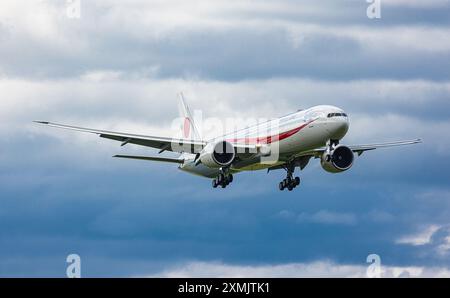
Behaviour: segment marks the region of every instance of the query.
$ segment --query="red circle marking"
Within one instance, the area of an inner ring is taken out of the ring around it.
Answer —
[[[190,123],[191,125],[189,118],[185,118],[184,123],[183,131],[184,133],[184,137],[187,138],[189,137],[190,131]]]

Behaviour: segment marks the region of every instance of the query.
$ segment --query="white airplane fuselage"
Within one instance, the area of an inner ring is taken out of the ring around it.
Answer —
[[[243,171],[251,171],[265,169],[284,163],[288,157],[325,146],[328,141],[333,140],[339,141],[345,136],[349,128],[349,121],[347,116],[343,110],[337,107],[328,105],[321,105],[300,111],[241,130],[215,138],[211,143],[215,141],[238,141],[250,144],[256,144],[265,146],[265,149],[277,155],[277,160],[273,162],[269,162],[261,160],[261,155],[257,154],[245,160],[245,163],[231,165],[230,171],[235,173]],[[195,161],[195,155],[189,154],[183,156],[185,162],[179,166],[179,169],[186,172],[204,177],[213,178],[217,176],[220,170],[219,168],[211,168]]]

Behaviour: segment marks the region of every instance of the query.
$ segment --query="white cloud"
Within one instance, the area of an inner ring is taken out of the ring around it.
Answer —
[[[430,253],[436,256],[446,258],[450,253],[450,228],[448,225],[444,226],[438,225],[427,225],[429,226],[422,227],[416,234],[408,235],[402,237],[396,241],[396,243],[410,245],[418,247],[423,247],[429,250]]]
[[[353,225],[361,221],[367,221],[375,223],[384,223],[393,222],[395,218],[391,213],[385,211],[379,210],[372,210],[364,214],[357,214],[345,212],[338,212],[326,210],[321,210],[314,213],[310,213],[302,212],[298,214],[295,212],[288,210],[282,210],[275,215],[276,218],[287,220],[298,223],[309,223],[328,224],[332,224]]]
[[[289,112],[319,104],[333,104],[344,108],[350,115],[351,127],[345,142],[353,143],[376,142],[421,137],[425,140],[422,146],[429,152],[445,156],[449,154],[450,141],[442,137],[450,128],[449,120],[439,116],[440,110],[435,111],[434,107],[444,104],[444,99],[450,95],[450,82],[404,81],[362,81],[334,82],[298,79],[279,79],[226,82],[195,80],[168,80],[130,79],[122,77],[122,73],[114,71],[96,71],[76,79],[64,80],[24,80],[0,79],[0,93],[2,97],[0,104],[0,133],[4,138],[13,136],[20,132],[39,134],[44,130],[31,124],[31,120],[46,120],[88,126],[95,128],[134,132],[152,135],[171,135],[175,133],[171,128],[172,120],[178,117],[176,92],[183,90],[192,109],[202,109],[204,119],[217,116],[224,121],[228,118],[245,119],[252,118],[256,119],[278,117]],[[430,119],[429,113],[433,113],[438,118]],[[246,102],[247,108],[242,110],[242,102]],[[63,134],[51,133],[62,138]]]
[[[355,215],[351,213],[342,213],[325,210],[321,210],[311,214],[302,212],[297,216],[296,220],[299,222],[307,222],[325,224],[335,224],[352,225],[356,224],[357,220]]]
[[[220,262],[193,262],[174,267],[153,275],[150,277],[185,278],[195,277],[200,278],[281,278],[322,277],[366,277],[367,265],[350,265],[338,264],[328,261],[316,261],[308,263],[293,263],[274,265],[257,265],[253,266],[224,264]],[[446,268],[441,268],[409,266],[404,267],[390,266],[381,265],[381,277],[450,277],[450,271]]]
[[[419,0],[382,0],[382,5],[393,6],[407,7],[426,8],[443,8],[447,7],[448,8],[450,4],[449,0],[425,0],[427,1]]]
[[[429,226],[422,228],[418,233],[404,236],[397,240],[397,243],[402,244],[408,244],[416,246],[428,244],[431,242],[431,238],[435,232],[441,228],[439,225],[429,225]]]
[[[208,117],[220,115],[230,116],[251,115],[255,117],[273,117],[298,109],[324,103],[338,105],[347,110],[355,111],[371,115],[382,110],[389,111],[393,114],[392,107],[406,109],[426,107],[433,104],[444,104],[443,99],[450,95],[450,82],[404,81],[375,80],[336,82],[302,79],[286,79],[250,80],[238,82],[207,81],[194,79],[152,80],[143,78],[127,79],[120,71],[104,71],[88,72],[78,79],[58,80],[36,80],[0,79],[0,89],[2,96],[0,112],[6,119],[20,111],[26,111],[30,108],[40,109],[57,104],[67,106],[91,104],[94,111],[97,105],[104,105],[103,113],[107,107],[113,112],[117,104],[122,102],[131,108],[138,106],[141,112],[144,104],[157,104],[159,109],[168,108],[176,102],[176,93],[183,90],[194,109],[202,108]],[[237,108],[244,101],[250,104],[247,110]],[[154,118],[155,122],[159,122],[160,118]],[[122,113],[125,117],[131,113]],[[147,112],[154,112],[148,107]]]
[[[440,255],[443,256],[447,256],[450,252],[450,235],[444,237],[443,241],[437,246],[437,250]]]
[[[327,210],[321,210],[314,213],[310,213],[302,212],[299,214],[286,210],[282,210],[275,216],[283,219],[291,220],[298,223],[307,223],[330,224],[334,224],[353,225],[357,223],[357,218],[355,214],[349,213],[336,212]]]
[[[24,0],[7,0],[2,2],[0,13],[0,26],[4,26],[7,40],[13,45],[20,40],[28,40],[28,47],[31,44],[46,44],[55,48],[75,54],[85,50],[89,47],[82,38],[83,34],[77,34],[66,15],[66,8],[63,3],[57,1],[37,0],[30,1]],[[48,51],[52,48],[48,46]],[[2,45],[7,47],[7,44]]]
[[[420,119],[405,115],[389,113],[389,114],[370,115],[367,113],[362,114],[353,114],[351,117],[351,128],[346,141],[353,143],[370,143],[376,140],[380,141],[421,138],[424,144],[418,145],[425,147],[425,149],[441,156],[449,156],[450,140],[441,137],[443,132],[450,130],[450,123],[449,119],[443,120],[430,121],[426,119]]]
[[[355,69],[352,78],[374,74],[366,69],[372,56],[381,61],[395,61],[395,57],[405,57],[416,65],[424,52],[441,54],[450,51],[449,28],[435,24],[426,25],[418,24],[379,26],[372,26],[360,21],[365,12],[360,3],[342,5],[331,2],[308,1],[299,5],[294,1],[196,1],[187,3],[183,1],[115,1],[82,1],[82,17],[78,20],[67,19],[65,1],[6,1],[2,2],[0,29],[0,54],[9,57],[16,57],[13,62],[7,59],[0,62],[0,70],[6,76],[25,76],[44,77],[77,76],[84,72],[94,72],[101,68],[116,67],[110,71],[135,72],[141,67],[154,68],[164,71],[152,71],[153,75],[180,76],[192,74],[218,78],[237,76],[241,79],[251,76],[293,75],[292,66],[298,66],[298,72],[305,76],[318,72],[324,76],[330,75],[329,67],[343,67],[357,60],[358,68],[365,68],[364,74]],[[328,59],[329,52],[319,53],[328,49],[327,44],[338,50],[337,59]],[[337,21],[333,18],[324,23],[330,16],[330,10],[342,20],[355,18],[353,22]],[[289,50],[289,40],[297,50],[304,50],[305,41],[311,42],[306,48],[306,53]],[[306,67],[307,61],[295,57],[303,57],[317,61],[317,65]],[[239,70],[228,70],[232,62]],[[264,61],[251,58],[267,55]],[[431,72],[442,73],[438,65]],[[409,76],[418,77],[417,73],[408,73]],[[235,51],[245,45],[246,50]],[[408,67],[406,62],[398,70]],[[261,52],[261,43],[267,51]],[[289,59],[282,59],[285,53]],[[421,75],[428,77],[423,70]],[[387,68],[386,73],[393,71]]]
[[[122,72],[118,71],[93,71],[85,74],[81,76],[82,81],[83,80],[95,82],[110,81],[120,79],[122,75]]]

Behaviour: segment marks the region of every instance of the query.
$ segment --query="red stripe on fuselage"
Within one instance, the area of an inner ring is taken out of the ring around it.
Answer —
[[[312,120],[300,126],[279,134],[270,136],[263,137],[247,138],[231,139],[225,140],[234,143],[255,144],[271,144],[269,143],[280,141],[285,139],[297,133],[305,127],[312,123],[315,120]]]

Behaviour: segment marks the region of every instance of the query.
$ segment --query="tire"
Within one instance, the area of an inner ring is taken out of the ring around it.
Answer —
[[[289,192],[290,191],[294,190],[293,189],[293,188],[290,184],[288,187]]]
[[[217,177],[218,184],[222,184],[224,182],[225,178],[226,177],[222,174],[219,174],[218,179]]]
[[[218,180],[214,179],[213,178],[212,183],[213,188],[217,188],[218,184],[217,185],[217,181]]]
[[[300,178],[299,177],[295,177],[294,181],[296,186],[298,186],[300,183]]]
[[[230,184],[231,183],[232,183],[234,178],[233,177],[232,173],[231,175],[230,173],[228,179]]]
[[[279,190],[282,191],[284,190],[284,186],[283,182],[280,182],[279,185]]]

